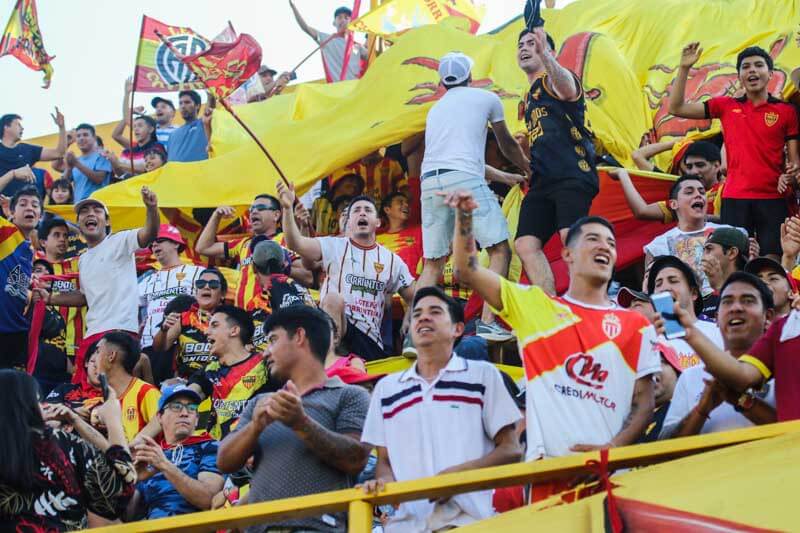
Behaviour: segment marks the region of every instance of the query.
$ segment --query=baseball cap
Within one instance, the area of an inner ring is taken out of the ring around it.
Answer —
[[[154,97],[151,101],[151,105],[154,109],[156,107],[158,103],[164,103],[171,107],[174,111],[175,110],[175,106],[171,100],[160,97]]]
[[[251,257],[251,261],[257,272],[267,275],[279,273],[283,272],[285,256],[282,247],[277,243],[271,240],[264,240],[255,244]]]
[[[680,358],[675,349],[668,341],[660,340],[655,343],[656,348],[667,363],[675,370],[678,375],[685,369],[681,364]]]
[[[94,198],[86,198],[74,205],[74,211],[76,215],[78,215],[83,206],[90,205],[97,205],[103,208],[107,218],[109,215],[108,208],[103,202]]]
[[[616,299],[618,306],[628,309],[635,300],[650,302],[651,301],[649,296],[643,292],[634,290],[627,287],[622,287],[618,293]]]
[[[157,407],[159,412],[163,411],[166,404],[179,395],[190,397],[195,402],[199,404],[202,400],[198,393],[192,389],[187,385],[183,383],[177,383],[175,384],[166,384],[161,387],[161,395]]]
[[[796,280],[778,262],[768,257],[759,257],[751,260],[744,266],[744,272],[746,272],[757,276],[758,273],[766,269],[776,272],[786,278],[791,290],[794,292],[798,292],[798,288]]]
[[[655,281],[659,272],[665,268],[675,268],[681,271],[686,279],[688,280],[689,286],[697,292],[698,296],[693,305],[696,317],[702,313],[703,305],[702,294],[699,283],[695,274],[691,267],[680,259],[674,256],[657,256],[651,266],[648,277],[647,291],[649,295],[653,295],[655,291]]]
[[[157,237],[156,235],[156,240],[160,239],[164,239],[172,241],[176,243],[185,247],[186,243],[179,231],[176,227],[168,224],[161,224],[159,227]]]
[[[456,85],[465,81],[469,78],[474,62],[470,57],[460,52],[450,52],[441,58],[438,69],[441,81],[448,85]]]
[[[273,76],[274,76],[278,73],[275,70],[270,68],[266,65],[261,65],[261,66],[258,71],[258,74],[261,75],[268,73]]]
[[[714,243],[726,247],[733,247],[738,249],[741,257],[748,257],[749,253],[749,241],[747,236],[741,231],[732,227],[721,227],[715,229],[713,233],[707,238],[707,243]]]

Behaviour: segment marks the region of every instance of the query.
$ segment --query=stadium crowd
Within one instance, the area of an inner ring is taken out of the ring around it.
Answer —
[[[0,523],[5,530],[49,531],[155,518],[359,486],[376,494],[395,481],[800,418],[800,302],[797,291],[800,246],[798,116],[794,107],[767,93],[773,60],[763,48],[749,47],[738,55],[739,93],[691,103],[683,98],[686,79],[701,50],[696,42],[684,47],[669,107],[674,116],[721,120],[722,135],[689,143],[674,164],[679,177],[664,200],[648,205],[625,169],[612,170],[635,217],[664,222],[664,233],[643,247],[641,262],[618,273],[615,227],[605,219],[588,215],[599,186],[595,137],[587,126],[582,82],[556,60],[553,40],[541,28],[520,33],[515,61],[531,83],[523,104],[526,132],[509,131],[499,96],[471,85],[472,58],[454,51],[441,58],[438,71],[445,93],[429,110],[425,131],[394,146],[382,147],[322,179],[321,187],[299,198],[288,182],[256,196],[244,214],[227,205],[187,211],[159,207],[157,195],[144,186],[140,192],[147,219],[139,229],[116,231],[108,208],[91,194],[111,184],[175,161],[207,159],[213,108],[195,91],[181,91],[177,105],[185,125],[173,126],[176,104],[162,96],[152,99],[153,113],[130,109],[130,83],[126,83],[122,117],[112,137],[125,151],[108,151],[90,123],[67,129],[64,115],[54,110],[60,140],[54,149],[25,144],[22,117],[12,113],[0,117],[0,189],[4,198],[0,232],[0,404]],[[387,531],[439,531],[463,525],[570,489],[568,481],[381,506],[375,522]],[[255,526],[247,531],[345,531],[346,515],[334,513]],[[560,296],[543,246],[557,234],[570,279]],[[357,78],[360,48],[352,56],[342,42],[325,50],[330,64]],[[517,184],[526,189],[514,235],[501,209],[504,196]],[[369,373],[367,364],[401,353],[412,360],[409,369],[387,375]],[[674,143],[652,143],[632,154],[639,168],[654,169],[651,158]],[[280,91],[290,77],[263,67],[266,98]],[[46,212],[49,205],[73,204],[75,223]],[[351,12],[343,7],[335,12],[336,39],[342,40]],[[519,383],[492,364],[500,361],[525,368]],[[292,4],[299,26],[318,42],[332,36],[309,27]],[[523,266],[519,279],[508,279],[512,248]]]

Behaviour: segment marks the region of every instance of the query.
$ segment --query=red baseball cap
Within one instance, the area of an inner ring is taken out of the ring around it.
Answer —
[[[176,243],[185,247],[186,243],[179,231],[176,227],[168,224],[160,224],[156,240],[160,239],[164,239],[172,241]]]

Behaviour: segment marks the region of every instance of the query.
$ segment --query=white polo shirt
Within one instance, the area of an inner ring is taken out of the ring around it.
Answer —
[[[463,359],[455,354],[433,382],[429,383],[418,374],[416,363],[405,371],[389,375],[380,380],[373,392],[362,435],[362,442],[386,448],[395,478],[402,481],[437,475],[442,470],[486,455],[496,448],[493,439],[501,429],[520,420],[521,414],[504,385],[498,370],[490,363]],[[461,526],[493,515],[491,490],[456,495],[443,505],[420,500],[403,503],[385,528],[385,532],[434,530],[450,525]]]

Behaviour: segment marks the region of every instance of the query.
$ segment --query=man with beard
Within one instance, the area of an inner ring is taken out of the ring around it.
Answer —
[[[172,124],[175,114],[175,107],[171,100],[160,97],[156,97],[151,100],[151,105],[155,111],[155,118],[157,126],[156,131],[156,135],[158,142],[167,150],[171,135],[177,128]]]
[[[89,124],[82,123],[76,127],[76,143],[82,155],[76,157],[71,151],[67,152],[65,158],[66,168],[62,177],[72,180],[74,187],[74,201],[78,202],[88,197],[94,192],[110,184],[112,169],[111,162],[102,155],[98,146],[95,128]]]
[[[141,188],[141,197],[146,209],[146,219],[145,226],[136,230],[127,230],[110,234],[110,221],[107,207],[98,200],[89,197],[74,206],[80,232],[88,247],[78,260],[79,290],[52,294],[43,289],[34,289],[34,299],[42,298],[50,305],[75,307],[88,306],[86,317],[86,335],[81,342],[77,353],[73,382],[81,382],[85,375],[83,361],[87,347],[102,337],[107,331],[120,330],[138,338],[138,286],[134,253],[137,249],[147,247],[157,235],[159,226],[159,215],[156,194],[146,187]]]
[[[202,121],[199,117],[201,105],[201,97],[195,90],[184,90],[179,93],[179,109],[185,124],[171,133],[169,140],[168,153],[168,161],[188,162],[208,159],[208,139]]]
[[[773,59],[766,50],[755,46],[744,49],[737,56],[737,70],[739,83],[744,92],[741,97],[718,96],[704,102],[687,102],[685,96],[686,83],[691,69],[704,52],[697,41],[683,48],[678,72],[670,96],[669,112],[676,116],[689,119],[717,119],[721,121],[728,162],[727,180],[723,190],[721,219],[724,224],[743,228],[758,239],[761,253],[779,260],[781,255],[780,238],[780,225],[788,215],[788,205],[783,193],[796,182],[800,166],[800,151],[798,147],[798,117],[794,106],[771,96],[767,87],[773,75]]]

